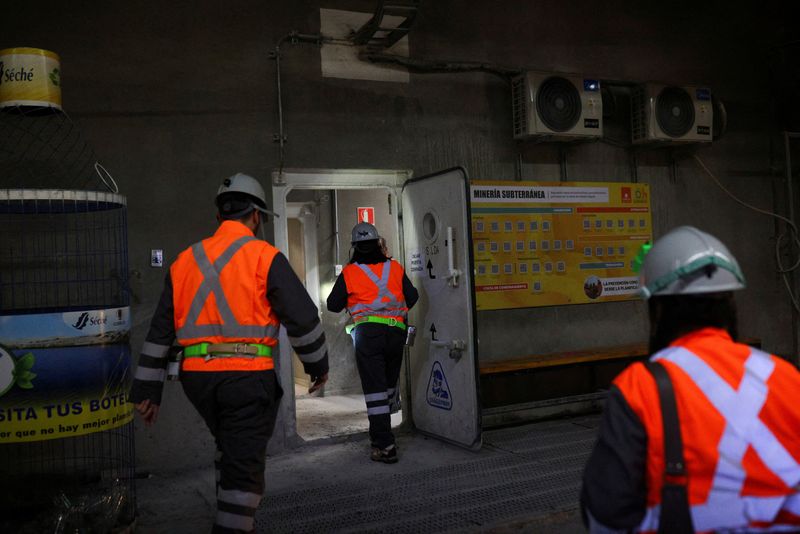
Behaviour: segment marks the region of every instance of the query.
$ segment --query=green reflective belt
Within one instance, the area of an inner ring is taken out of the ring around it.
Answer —
[[[367,322],[385,324],[391,326],[393,326],[405,331],[407,327],[404,323],[393,318],[389,318],[374,316],[359,317],[354,323],[346,326],[345,330],[347,334],[350,334],[355,327],[359,324]]]
[[[266,345],[242,343],[219,343],[215,344],[209,343],[200,343],[183,348],[183,357],[272,357],[272,348]]]

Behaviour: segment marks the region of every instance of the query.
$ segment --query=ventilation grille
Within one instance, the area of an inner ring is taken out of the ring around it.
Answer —
[[[631,92],[631,130],[632,140],[635,141],[646,139],[647,135],[647,124],[646,103],[645,88],[642,86],[635,86]]]
[[[514,137],[528,135],[527,112],[526,87],[524,76],[515,78],[512,82],[512,108]]]

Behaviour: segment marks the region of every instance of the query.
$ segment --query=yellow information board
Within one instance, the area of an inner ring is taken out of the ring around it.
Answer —
[[[638,277],[631,267],[644,242],[653,241],[648,184],[593,182],[566,182],[472,181],[471,186],[471,202],[477,310],[489,310],[627,300],[637,298],[639,287]]]

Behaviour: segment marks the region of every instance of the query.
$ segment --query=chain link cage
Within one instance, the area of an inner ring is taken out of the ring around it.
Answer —
[[[57,109],[28,106],[7,106],[0,109],[0,187],[8,187],[32,189],[105,190],[117,193],[118,189],[110,176],[99,164],[94,150],[86,140],[75,122],[65,113]]]
[[[126,398],[131,379],[126,200],[120,195],[103,192],[29,188],[23,189],[0,189],[0,323],[0,481],[0,532],[121,532],[132,527],[135,515],[135,464],[132,409]],[[22,165],[11,169],[20,181],[31,169]],[[43,186],[51,178],[36,174]],[[7,137],[0,145],[9,145]]]

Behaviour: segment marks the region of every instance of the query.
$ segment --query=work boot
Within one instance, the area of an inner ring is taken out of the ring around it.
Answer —
[[[373,447],[371,451],[371,460],[386,463],[395,463],[398,461],[397,450],[394,445],[390,445],[390,446],[383,449]]]

